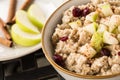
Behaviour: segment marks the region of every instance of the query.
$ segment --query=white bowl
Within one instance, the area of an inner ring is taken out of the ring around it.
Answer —
[[[63,12],[69,8],[74,5],[75,6],[88,3],[89,2],[91,1],[89,0],[71,0],[67,2],[60,6],[51,16],[46,23],[42,33],[42,47],[45,55],[48,60],[58,73],[67,80],[102,80],[100,79],[105,80],[120,80],[120,72],[119,74],[104,76],[92,76],[80,75],[65,69],[61,67],[54,62],[52,58],[54,51],[51,40],[52,35],[55,29],[57,24],[60,23],[61,23],[62,16]]]

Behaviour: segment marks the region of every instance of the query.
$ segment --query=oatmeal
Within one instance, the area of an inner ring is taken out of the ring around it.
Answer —
[[[120,73],[120,6],[117,5],[110,2],[107,1],[109,0],[92,0],[92,2],[85,5],[73,6],[71,7],[63,13],[62,22],[60,25],[59,23],[55,29],[55,31],[52,36],[52,42],[54,46],[55,50],[54,49],[55,52],[53,58],[55,58],[55,62],[61,66],[65,68],[78,74],[85,75],[94,75],[98,76],[103,75],[110,75]]]

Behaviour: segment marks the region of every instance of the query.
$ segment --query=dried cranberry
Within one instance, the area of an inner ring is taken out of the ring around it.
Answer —
[[[81,10],[77,7],[75,7],[72,11],[72,13],[74,17],[78,17],[82,15],[82,10]]]
[[[110,50],[109,50],[106,48],[102,48],[101,50],[101,54],[104,56],[110,56],[111,54]]]
[[[65,41],[69,38],[66,36],[62,37],[60,39],[61,41]]]
[[[62,56],[61,56],[57,54],[56,53],[53,57],[54,61],[59,65],[64,67],[65,64],[64,63]]]
[[[90,13],[90,9],[87,7],[84,9],[83,10],[82,15],[85,16],[89,14]]]
[[[118,52],[119,57],[120,56],[120,52]]]

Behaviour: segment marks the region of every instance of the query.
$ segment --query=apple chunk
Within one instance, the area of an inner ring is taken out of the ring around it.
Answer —
[[[109,44],[118,44],[119,43],[117,39],[118,38],[115,38],[114,34],[111,33],[107,31],[105,31],[103,35],[103,39],[104,43]]]
[[[23,31],[19,28],[17,24],[14,24],[12,27],[11,31],[11,35],[14,42],[19,45],[24,46],[32,46],[37,44],[41,42],[41,34],[33,34],[27,33]]]
[[[93,22],[95,22],[98,18],[98,12],[92,12],[86,16],[86,20]]]
[[[98,53],[101,49],[103,45],[103,38],[101,33],[97,32],[95,32],[92,37],[91,42],[90,41],[92,48],[93,46]]]
[[[118,27],[120,24],[120,15],[112,15],[110,19],[109,25],[110,23],[109,28],[109,32],[115,31],[113,30]]]
[[[98,26],[98,24],[94,22],[84,27],[85,30],[92,34],[94,34],[95,31],[96,33]]]
[[[32,24],[28,18],[28,16],[26,12],[22,10],[18,10],[16,13],[16,23],[17,23],[19,28],[20,28],[24,31],[29,33],[33,33],[37,34],[40,33],[37,27]]]
[[[102,24],[100,24],[98,28],[97,32],[102,33],[104,33],[104,31],[108,31],[108,27],[106,25]]]
[[[45,21],[45,17],[42,10],[40,8],[37,4],[32,4],[28,10],[28,17],[32,23],[38,27],[39,29],[43,29],[42,28],[44,25]]]
[[[82,24],[81,20],[77,20],[77,21],[69,23],[69,25],[70,25],[72,29],[81,27],[82,25]]]
[[[106,17],[109,16],[113,15],[113,12],[110,5],[111,4],[105,3],[103,5],[102,3],[99,7],[101,8],[101,11]]]

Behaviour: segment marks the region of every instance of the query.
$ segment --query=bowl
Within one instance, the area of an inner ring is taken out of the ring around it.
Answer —
[[[105,76],[95,76],[83,75],[77,74],[68,70],[63,68],[55,63],[52,57],[54,52],[54,50],[51,39],[52,35],[55,30],[57,24],[60,23],[61,23],[61,19],[64,11],[68,9],[69,8],[74,5],[75,6],[76,6],[88,3],[89,2],[91,1],[89,0],[70,0],[66,2],[57,9],[56,10],[49,18],[44,27],[42,33],[42,48],[47,59],[50,63],[55,69],[59,74],[67,80],[120,80],[120,74],[109,75]]]

